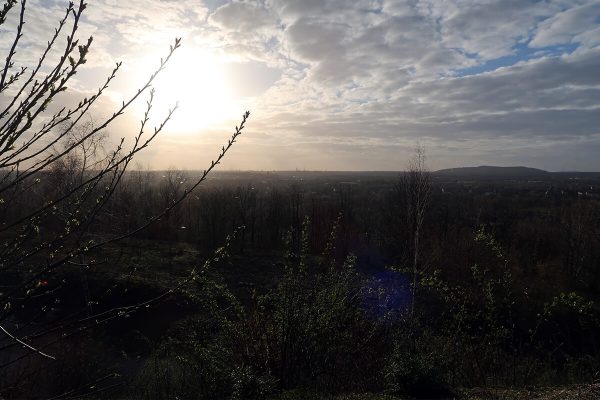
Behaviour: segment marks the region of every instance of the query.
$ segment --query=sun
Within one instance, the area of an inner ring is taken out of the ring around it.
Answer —
[[[168,124],[169,130],[179,133],[195,133],[202,129],[222,124],[234,118],[235,112],[234,97],[230,86],[223,71],[224,62],[209,50],[183,46],[177,50],[169,61],[165,70],[160,73],[153,85],[155,92],[155,100],[153,106],[154,110],[167,110],[177,104],[178,108]]]

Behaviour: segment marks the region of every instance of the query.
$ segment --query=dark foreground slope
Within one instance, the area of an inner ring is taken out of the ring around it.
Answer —
[[[418,276],[414,279],[411,224],[400,172],[344,173],[294,172],[226,172],[217,174],[183,204],[136,237],[88,255],[100,262],[84,267],[79,263],[36,284],[31,302],[1,326],[25,339],[27,343],[57,358],[55,362],[3,338],[0,344],[26,358],[10,365],[0,384],[1,398],[84,397],[231,399],[308,399],[371,400],[421,398],[595,398],[600,367],[600,194],[596,181],[548,172],[540,179],[443,177],[434,173],[431,199],[421,232]],[[193,172],[168,171],[126,175],[123,187],[90,231],[100,237],[107,229],[126,230],[162,208]],[[47,319],[62,321],[72,315],[87,328],[58,346]],[[7,285],[27,270],[0,271],[0,284]],[[243,225],[235,237],[226,237]],[[18,379],[18,385],[4,384]]]

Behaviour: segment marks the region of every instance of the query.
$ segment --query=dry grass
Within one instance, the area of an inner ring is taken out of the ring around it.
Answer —
[[[473,389],[466,392],[461,398],[472,400],[519,400],[523,399],[532,400],[595,400],[600,399],[600,383],[572,386],[559,388],[553,387],[529,389]]]

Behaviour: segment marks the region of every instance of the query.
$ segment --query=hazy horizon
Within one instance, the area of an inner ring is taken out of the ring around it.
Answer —
[[[350,173],[386,173],[405,172],[407,169],[383,169],[379,170],[373,169],[363,169],[359,170],[345,169],[338,170],[318,169],[236,169],[221,168],[215,169],[213,173],[233,173],[237,172],[246,173],[292,173],[297,172]],[[434,173],[440,171],[458,169],[483,168],[521,168],[537,170],[550,173],[600,173],[600,170],[547,170],[520,165],[499,166],[497,165],[464,165],[464,166],[435,169],[429,169],[429,171]],[[185,172],[202,172],[202,169],[197,169],[179,168],[172,166],[167,168],[152,169],[144,168],[130,168],[129,171],[134,172],[142,171],[161,172],[168,171],[173,169]]]

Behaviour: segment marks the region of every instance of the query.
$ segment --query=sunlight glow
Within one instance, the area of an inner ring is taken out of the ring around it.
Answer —
[[[201,129],[220,125],[234,118],[238,113],[235,105],[232,90],[220,68],[222,62],[213,54],[207,50],[182,46],[176,51],[165,70],[161,72],[154,85],[156,92],[153,110],[166,110],[178,103],[179,106],[168,126],[169,131],[179,133],[196,133]]]

